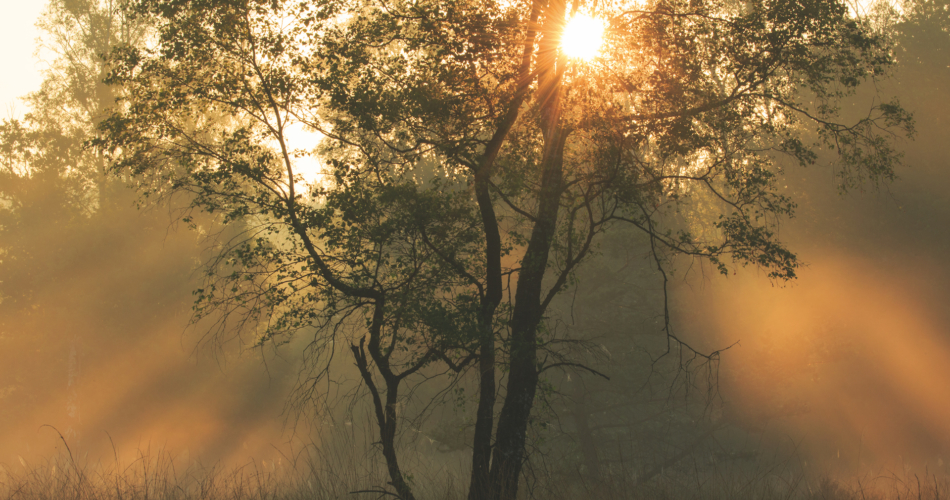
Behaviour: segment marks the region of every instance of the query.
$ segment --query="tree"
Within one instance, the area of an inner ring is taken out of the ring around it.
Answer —
[[[394,444],[400,385],[427,370],[461,371],[474,366],[479,386],[474,434],[470,499],[515,497],[523,461],[526,435],[542,369],[579,365],[565,358],[542,367],[546,309],[597,247],[598,236],[622,223],[645,232],[657,267],[676,254],[709,262],[721,273],[752,263],[779,281],[794,278],[798,259],[776,237],[777,221],[794,213],[795,203],[782,190],[780,157],[805,166],[815,164],[821,146],[838,153],[837,176],[843,191],[863,182],[889,181],[900,156],[891,143],[897,132],[912,133],[912,120],[897,102],[878,102],[863,119],[847,124],[838,119],[838,103],[864,81],[884,76],[893,62],[887,37],[850,16],[843,2],[811,0],[786,1],[676,0],[568,4],[562,1],[325,1],[302,4],[280,1],[142,0],[141,11],[158,25],[157,43],[147,49],[126,48],[113,53],[111,83],[121,86],[121,104],[101,128],[114,170],[135,179],[145,196],[186,196],[190,207],[249,224],[243,235],[224,246],[196,300],[198,316],[220,314],[215,333],[250,327],[266,343],[304,330],[314,332],[312,382],[325,374],[342,332],[373,401],[383,449],[397,496],[413,498],[399,467]],[[606,21],[606,40],[600,56],[590,61],[569,58],[560,48],[560,34],[567,19],[585,10]],[[293,144],[295,126],[322,135],[321,145]],[[687,349],[670,330],[668,315],[664,324],[672,348]],[[309,156],[319,158],[321,170],[303,173]],[[496,413],[499,386],[504,396]]]
[[[110,70],[104,59],[113,46],[140,43],[148,27],[128,16],[128,3],[116,0],[50,1],[37,23],[44,32],[45,53],[50,56],[41,87],[23,98],[30,110],[22,119],[0,122],[0,339],[10,382],[2,387],[3,427],[12,429],[31,418],[27,411],[38,406],[38,394],[59,394],[58,387],[66,386],[66,436],[78,439],[80,424],[79,393],[81,366],[96,335],[118,337],[125,335],[133,317],[154,319],[158,311],[171,309],[163,292],[168,291],[155,283],[145,293],[96,286],[84,279],[84,272],[94,273],[102,284],[111,276],[123,275],[130,279],[140,273],[129,247],[120,243],[143,238],[152,230],[146,219],[130,207],[134,199],[120,180],[108,175],[104,156],[86,145],[96,133],[96,126],[114,103],[113,90],[102,81]],[[145,279],[157,280],[159,276],[173,276],[172,280],[189,270],[192,255],[180,255]],[[36,365],[62,368],[38,371]]]

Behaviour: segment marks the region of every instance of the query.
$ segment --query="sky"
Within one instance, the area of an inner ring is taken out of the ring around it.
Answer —
[[[5,47],[0,53],[0,67],[8,68],[0,82],[0,119],[12,116],[22,116],[26,107],[17,99],[29,92],[38,88],[41,82],[42,63],[33,56],[36,46],[35,40],[40,35],[34,24],[46,3],[45,0],[6,0],[0,22],[0,46]]]
[[[34,0],[18,1],[6,0],[4,4],[3,14],[0,18],[0,46],[5,47],[0,53],[0,67],[7,68],[0,82],[0,118],[8,118],[12,112],[19,117],[25,110],[24,104],[17,102],[17,98],[39,87],[41,80],[41,63],[34,58],[35,40],[40,34],[34,25],[46,2]]]

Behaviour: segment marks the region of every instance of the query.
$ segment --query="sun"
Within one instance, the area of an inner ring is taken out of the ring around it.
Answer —
[[[605,27],[603,20],[591,17],[585,14],[578,14],[571,18],[566,25],[562,34],[561,48],[568,57],[582,59],[592,59],[598,55],[602,44]]]

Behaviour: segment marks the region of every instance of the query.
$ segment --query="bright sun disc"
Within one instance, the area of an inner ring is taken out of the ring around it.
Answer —
[[[574,58],[591,59],[598,54],[602,44],[605,27],[603,21],[583,14],[577,14],[567,23],[562,34],[561,46],[567,56]]]

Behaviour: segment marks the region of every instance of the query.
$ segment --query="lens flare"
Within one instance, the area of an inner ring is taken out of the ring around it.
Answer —
[[[584,14],[578,14],[570,19],[562,32],[561,48],[568,57],[588,60],[596,57],[599,53],[602,45],[605,28],[604,21]]]

